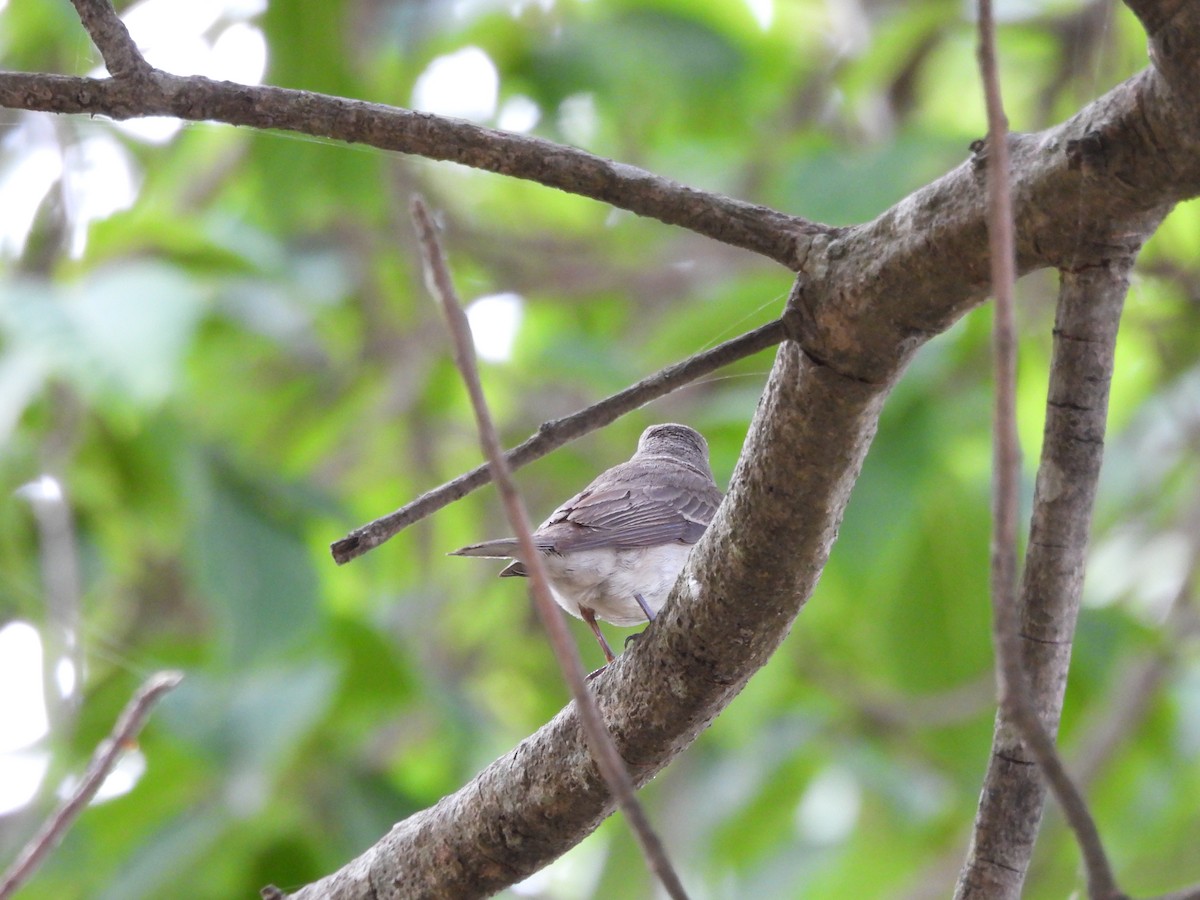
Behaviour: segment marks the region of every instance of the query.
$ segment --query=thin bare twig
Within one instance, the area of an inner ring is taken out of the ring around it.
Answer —
[[[151,115],[169,116],[188,121],[215,121],[264,129],[284,130],[459,164],[529,181],[589,198],[762,255],[796,271],[803,263],[805,248],[814,238],[835,233],[837,229],[758,204],[691,187],[640,168],[538,137],[490,128],[470,122],[392,106],[301,90],[220,82],[200,76],[179,76],[154,68],[143,78],[97,79],[57,75],[0,72],[0,106],[60,113],[102,114],[119,120]]]
[[[283,129],[458,163],[538,183],[591,198],[761,254],[797,271],[803,254],[798,247],[810,236],[832,232],[828,226],[721,194],[696,189],[632,166],[540,138],[479,126],[471,122],[310,92],[263,86],[233,85],[199,76],[182,77],[151,67],[141,54],[109,0],[73,0],[82,23],[103,56],[112,80],[39,75],[33,85],[24,73],[0,72],[0,102],[7,106],[15,97],[4,97],[4,86],[22,96],[16,107],[56,112],[102,112],[117,119],[156,114],[196,121],[211,120],[270,129]]]
[[[587,685],[585,674],[557,604],[553,600],[541,555],[533,542],[531,524],[506,460],[480,384],[469,323],[454,289],[430,215],[420,197],[413,198],[412,207],[430,291],[438,299],[453,338],[455,361],[465,382],[475,414],[481,442],[530,575],[530,586],[536,607],[575,702],[594,760],[617,802],[629,821],[648,864],[673,899],[686,900],[687,894],[636,796],[633,782]]]
[[[182,672],[164,671],[155,674],[145,681],[124,708],[108,738],[98,746],[80,783],[73,794],[58,807],[22,851],[0,882],[0,900],[7,900],[28,880],[75,822],[144,725],[153,706],[160,698],[179,684],[183,677]]]
[[[990,0],[979,0],[979,56],[989,123],[987,179],[989,199],[989,235],[992,286],[995,303],[994,345],[996,378],[992,568],[993,639],[995,644],[1001,703],[1033,755],[1078,839],[1084,859],[1092,900],[1109,900],[1123,896],[1117,887],[1094,821],[1081,794],[1070,778],[1031,700],[1022,661],[1017,596],[1017,527],[1020,454],[1016,423],[1016,334],[1014,309],[1015,251],[1007,143],[1007,122],[1003,109],[997,71],[994,24]]]
[[[613,422],[620,417],[715,370],[781,342],[788,337],[788,327],[782,317],[664,369],[590,406],[564,417],[542,424],[534,434],[505,454],[506,464],[514,470],[538,459],[565,444]],[[397,510],[360,527],[331,545],[332,558],[339,564],[344,564],[383,543],[407,527],[493,480],[492,468],[485,463],[424,494]]]
[[[992,565],[991,591],[995,616],[995,637],[998,660],[1006,661],[1016,635],[1017,585],[1017,530],[1020,453],[1015,414],[1016,362],[1016,332],[1013,294],[1015,281],[1014,243],[1010,186],[1008,177],[1007,124],[1000,97],[995,58],[993,21],[990,0],[979,0],[980,60],[985,90],[988,124],[987,163],[986,167],[989,204],[988,224],[992,291],[994,299],[993,347],[995,370],[995,390],[993,462],[994,467]],[[1002,665],[1000,687],[1003,697],[1013,692],[1007,668]]]

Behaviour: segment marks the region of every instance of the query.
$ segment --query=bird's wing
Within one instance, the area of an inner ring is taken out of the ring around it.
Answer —
[[[667,484],[650,487],[625,488],[617,487],[594,491],[586,490],[560,507],[538,530],[539,543],[550,543],[553,551],[558,553],[598,548],[623,549],[658,545],[676,542],[691,544],[697,542],[711,520],[720,501],[720,493],[714,488],[710,495],[701,495]]]

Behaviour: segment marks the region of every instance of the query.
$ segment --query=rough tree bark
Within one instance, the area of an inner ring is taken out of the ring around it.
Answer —
[[[719,714],[783,640],[821,573],[888,393],[919,346],[981,302],[989,288],[982,153],[866,224],[838,229],[691,189],[586,153],[404,110],[302,92],[184,78],[151,69],[130,54],[94,0],[76,0],[115,77],[104,80],[0,72],[0,106],[112,117],[163,115],[301,132],[472,165],[588,196],[763,254],[799,273],[784,315],[788,337],[779,350],[723,507],[691,559],[656,626],[594,683],[599,704],[637,783],[644,783],[671,761]],[[1182,0],[1128,0],[1150,34],[1152,65],[1055,128],[1011,137],[1018,271],[1115,263],[1120,268],[1175,202],[1200,194],[1200,79],[1197,75],[1200,6]],[[515,883],[571,848],[611,812],[612,802],[592,763],[572,707],[567,709],[453,795],[404,821],[358,859],[295,897],[481,896]],[[996,794],[1004,826],[1033,834],[1041,806],[1017,791]],[[1057,716],[1068,653],[1056,651],[1036,678],[1051,687],[1041,703],[1050,725]],[[1038,614],[1030,606],[1026,626],[1033,629]],[[1120,304],[1105,313],[1114,325]]]

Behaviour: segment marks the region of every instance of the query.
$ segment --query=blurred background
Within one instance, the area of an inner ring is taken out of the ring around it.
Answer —
[[[521,583],[496,580],[497,563],[444,557],[461,544],[507,533],[494,491],[484,488],[343,568],[331,563],[328,544],[482,459],[442,322],[422,286],[406,204],[418,189],[440,213],[457,285],[471,306],[487,391],[506,444],[657,369],[765,322],[780,312],[791,279],[770,261],[581,198],[463,168],[284,134],[164,120],[124,122],[0,112],[0,862],[11,860],[149,672],[173,666],[188,676],[23,898],[252,897],[268,881],[292,889],[340,866],[402,818],[452,791],[551,717],[567,697]],[[452,115],[583,147],[682,181],[836,225],[864,221],[962,160],[985,129],[969,3],[790,0],[141,0],[121,11],[151,62],[174,72],[316,90]],[[988,600],[989,308],[980,309],[922,350],[890,400],[823,580],[779,653],[714,725],[642,794],[695,898],[946,897],[962,860],[989,747],[993,709]],[[1086,783],[1124,888],[1145,895],[1200,880],[1200,663],[1189,583],[1198,553],[1197,448],[1200,431],[1200,216],[1192,203],[1173,213],[1141,258],[1120,338],[1108,450],[1062,735],[1067,757]],[[1000,0],[1003,83],[1012,127],[1031,131],[1059,121],[1146,65],[1144,34],[1119,3]],[[770,351],[644,408],[518,473],[535,520],[631,450],[648,423],[685,421],[707,434],[718,481],[726,485],[771,361]],[[580,846],[504,896],[572,899],[655,895],[624,823],[612,819]],[[0,0],[0,66],[86,75],[102,64],[66,0]],[[1020,282],[1021,418],[1028,502],[1040,441],[1055,284],[1044,272]],[[1076,848],[1051,810],[1026,888],[1029,898],[1061,898],[1082,887]],[[586,629],[572,621],[586,667],[601,662]]]

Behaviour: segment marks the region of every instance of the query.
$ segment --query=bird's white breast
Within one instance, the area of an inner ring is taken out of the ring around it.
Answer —
[[[654,613],[658,613],[686,560],[692,545],[673,543],[650,547],[618,550],[604,549],[573,551],[563,554],[547,553],[544,558],[556,600],[567,612],[578,617],[580,606],[591,607],[599,618],[616,625],[628,627],[646,623],[646,617],[634,596],[639,593]]]

